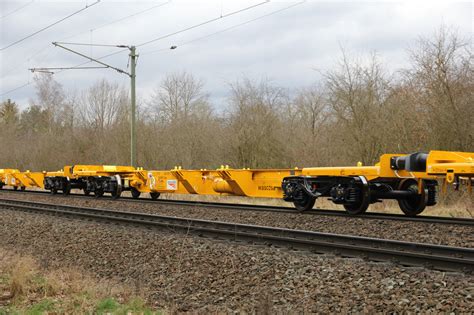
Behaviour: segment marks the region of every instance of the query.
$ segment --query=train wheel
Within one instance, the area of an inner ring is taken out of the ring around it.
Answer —
[[[132,187],[131,190],[131,194],[134,199],[138,199],[139,198],[141,193],[135,188]]]
[[[298,200],[293,202],[296,209],[299,212],[307,211],[313,209],[314,205],[317,199],[305,193],[303,198],[302,200]]]
[[[15,185],[13,188],[14,191],[17,191],[18,189],[17,185],[16,187]]]
[[[89,196],[90,195],[90,191],[86,189],[83,190],[85,196]]]
[[[26,187],[25,186],[21,186],[20,189],[21,191],[25,191],[26,189]]]
[[[415,216],[421,213],[425,209],[427,204],[428,196],[426,191],[424,183],[422,189],[422,194],[417,194],[411,197],[404,199],[399,199],[398,202],[401,209],[405,215],[410,216]],[[402,181],[399,186],[399,190],[406,190],[411,191],[418,192],[418,185],[417,181],[412,179],[407,179],[409,180]]]
[[[57,189],[55,188],[51,188],[51,194],[53,195],[57,194]]]
[[[117,188],[115,191],[111,192],[111,195],[113,199],[117,199],[120,198],[122,191],[122,189],[118,187]]]
[[[152,200],[157,200],[159,198],[160,194],[159,192],[150,192],[150,196]]]
[[[120,176],[119,175],[115,175],[115,181],[116,179],[115,186],[115,190],[112,192],[111,193],[113,199],[117,199],[121,196],[122,190],[122,181]]]
[[[359,197],[357,201],[355,203],[345,204],[343,205],[346,211],[347,212],[352,215],[357,215],[362,214],[366,212],[370,204],[370,190],[367,182],[365,178],[361,176],[360,177],[360,184],[359,182],[358,186],[360,189]]]
[[[360,200],[360,201],[354,204],[345,204],[343,205],[345,209],[349,214],[356,215],[365,213],[368,208],[369,204],[369,202],[368,201]]]

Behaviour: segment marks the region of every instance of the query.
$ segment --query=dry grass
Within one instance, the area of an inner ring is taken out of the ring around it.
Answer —
[[[31,257],[18,255],[12,252],[0,248],[0,314],[75,314],[92,313],[131,314],[154,314],[145,304],[143,298],[134,294],[129,288],[112,281],[98,280],[72,269],[60,269],[49,271],[41,269],[36,261]]]

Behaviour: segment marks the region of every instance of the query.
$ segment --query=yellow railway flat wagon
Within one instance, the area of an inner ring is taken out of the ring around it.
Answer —
[[[437,202],[437,178],[443,178],[452,182],[460,176],[466,176],[470,188],[472,184],[474,164],[474,153],[437,151],[432,151],[428,153],[398,154],[386,154],[381,156],[380,162],[373,166],[303,168],[301,176],[291,176],[284,179],[282,184],[284,195],[284,200],[293,202],[298,210],[304,211],[312,208],[317,198],[322,197],[327,197],[337,204],[342,204],[348,213],[359,214],[365,212],[370,204],[387,199],[395,199],[404,213],[411,216],[419,214],[428,206],[434,206]]]
[[[359,214],[365,212],[370,204],[387,199],[395,199],[404,213],[408,215],[420,214],[427,207],[437,204],[437,191],[438,179],[442,178],[449,182],[458,183],[460,178],[466,180],[471,190],[474,171],[474,153],[437,151],[432,151],[428,153],[400,154],[384,154],[375,166],[321,167],[297,169],[232,169],[224,166],[216,170],[187,170],[176,168],[170,171],[145,171],[147,179],[142,191],[155,194],[166,193],[210,195],[227,195],[272,198],[282,198],[287,201],[293,202],[297,210],[302,211],[312,209],[317,198],[325,196],[337,204],[341,204],[351,214]]]
[[[127,190],[131,191],[132,195],[137,198],[140,194],[139,188],[145,185],[147,177],[143,177],[143,171],[130,166],[93,165],[76,165],[72,166],[65,166],[63,170],[52,172],[47,172],[44,178],[44,188],[51,191],[54,194],[61,190],[66,195],[70,193],[71,189],[82,189],[86,195],[93,193],[96,197],[100,197],[105,193],[110,193],[114,198],[118,198],[123,191]]]
[[[54,172],[21,172],[16,169],[0,169],[0,188],[5,185],[23,189],[27,187],[39,187],[50,191],[54,194],[61,190],[64,194],[69,194],[71,189],[82,189],[86,195],[93,193],[97,198],[108,192],[117,199],[123,191],[130,191],[134,198],[138,198],[143,193],[149,193],[152,199],[156,199],[163,193],[210,195],[225,195],[270,198],[281,198],[294,204],[296,209],[300,211],[312,209],[318,198],[325,197],[337,204],[342,204],[349,214],[360,214],[365,212],[370,204],[387,199],[395,199],[404,213],[411,216],[419,214],[428,206],[437,204],[437,187],[439,179],[443,179],[445,184],[452,183],[457,188],[462,183],[467,183],[468,189],[472,190],[474,174],[474,153],[463,152],[432,151],[428,153],[398,154],[383,154],[378,163],[372,166],[318,167],[287,169],[234,169],[223,166],[215,170],[186,170],[177,167],[171,170],[155,170],[149,171],[129,166],[91,165],[65,166],[62,170]]]

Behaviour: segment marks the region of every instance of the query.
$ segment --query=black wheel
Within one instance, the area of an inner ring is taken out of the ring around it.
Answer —
[[[345,204],[343,205],[345,209],[349,214],[356,215],[365,213],[368,208],[370,202],[361,200],[357,203],[353,204]]]
[[[160,194],[159,192],[150,192],[150,196],[152,200],[157,200],[159,198]]]
[[[426,207],[428,199],[428,195],[427,195],[424,183],[423,182],[421,194],[417,194],[405,199],[399,199],[398,202],[401,209],[405,215],[410,216],[415,216],[423,212]],[[409,180],[402,181],[399,186],[399,190],[406,190],[411,191],[418,192],[418,182],[413,179],[407,179]]]
[[[111,187],[115,187],[114,191],[111,192],[111,195],[113,199],[117,199],[121,196],[122,190],[122,180],[120,176],[119,175],[115,175],[115,181],[110,182]]]
[[[55,188],[51,188],[51,194],[53,195],[57,194],[57,189]]]
[[[0,190],[4,189],[3,188],[3,184],[0,184]]]
[[[15,191],[19,190],[18,189],[18,186],[14,186],[13,189]]]
[[[293,202],[296,209],[299,212],[307,211],[313,209],[314,205],[316,201],[316,198],[313,197],[308,195],[309,194],[304,194],[304,196],[302,200],[298,200]]]
[[[131,188],[131,194],[134,199],[138,199],[141,193],[135,188]]]
[[[117,187],[117,189],[115,191],[111,192],[111,195],[113,199],[118,199],[121,195],[122,191],[121,189]]]
[[[21,186],[20,189],[21,191],[25,191],[26,189],[26,187],[25,186]]]
[[[357,202],[343,205],[347,213],[351,214],[352,215],[357,215],[362,214],[366,212],[370,204],[370,192],[368,184],[365,178],[361,176],[359,176],[360,182],[358,186],[360,190]]]
[[[90,195],[90,191],[86,189],[84,189],[84,191],[83,191],[85,196],[89,196]]]

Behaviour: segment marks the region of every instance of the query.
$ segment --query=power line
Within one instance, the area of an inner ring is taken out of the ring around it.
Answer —
[[[168,34],[140,44],[139,46],[147,45],[148,44],[164,38],[170,37],[177,34],[199,27],[204,25],[221,19],[227,17],[231,16],[250,9],[264,4],[270,1],[266,1],[236,11],[223,15],[222,15],[217,18],[211,19],[203,22],[181,30]],[[55,74],[58,74],[65,71],[74,69],[83,66],[92,62],[93,61],[86,61],[75,66],[67,68],[62,69]],[[111,56],[116,55],[125,51],[128,51],[128,48],[117,51],[97,58],[95,59],[100,60]],[[0,95],[1,96],[5,95],[12,92],[22,88],[32,83],[28,83],[26,84],[6,92]]]
[[[265,4],[269,2],[268,0],[263,2],[223,15],[219,16],[218,18],[214,18],[192,26],[154,39],[140,44],[140,46],[146,45],[161,39],[169,37],[201,26],[208,24],[226,17],[231,16],[258,6]],[[74,66],[66,69],[66,68],[55,73],[58,74],[65,71],[74,69],[83,66],[92,62],[93,61],[87,61]],[[129,50],[127,48],[119,51],[104,55],[95,59],[100,60]],[[32,83],[29,82],[28,83],[14,89],[6,92],[0,95],[1,96],[5,95],[12,92],[25,87]],[[98,0],[95,4],[101,0]]]
[[[124,48],[122,47],[126,45],[101,44],[85,43],[71,42],[54,42],[57,44],[71,45],[86,46],[103,47],[107,47]]]
[[[265,4],[269,2],[269,0],[263,2],[244,8],[224,15],[220,15],[220,16],[195,25],[176,32],[165,35],[136,45],[136,47],[140,47],[165,38],[184,32],[204,25],[208,24],[221,19],[237,14]]]
[[[306,0],[299,2],[283,8],[269,13],[255,18],[238,24],[232,26],[201,37],[196,38],[173,46],[174,48],[189,44],[197,41],[202,40],[207,38],[239,27],[250,23],[269,16],[273,15],[292,8],[302,4],[306,2]],[[167,51],[171,48],[167,47],[169,48],[164,48],[146,52],[142,52],[141,55],[144,55],[162,51]]]
[[[31,0],[31,1],[25,4],[10,12],[0,17],[0,19],[3,19],[13,14],[30,5],[35,1],[33,0]]]
[[[126,16],[112,21],[98,26],[90,30],[81,32],[79,33],[62,38],[61,41],[69,39],[88,32],[91,31],[95,31],[110,25],[127,19],[145,13],[154,9],[165,5],[171,3],[171,0],[167,1],[168,2],[158,4],[153,6]],[[51,48],[49,44],[40,49],[35,53],[28,58],[26,59],[32,59],[36,56],[40,54],[49,48]],[[19,66],[16,66],[11,68],[5,73],[1,76],[3,77],[11,72]],[[26,63],[28,61],[26,61],[18,65],[22,65]]]
[[[232,12],[203,22],[178,31],[164,35],[146,42],[142,43],[136,46],[143,46],[156,41],[199,27],[208,24],[226,17],[231,16],[250,9],[264,4],[269,2],[269,0],[267,1]],[[256,20],[262,18],[275,14],[301,4],[306,1],[303,1],[292,5],[270,13],[245,22],[211,34],[186,42],[181,45],[186,44],[194,41],[218,34],[243,25],[247,24]],[[61,71],[55,73],[57,74],[68,70],[72,70],[83,66],[92,62],[93,61],[87,61],[72,67],[57,69]],[[122,50],[101,56],[95,59],[100,60],[129,50],[127,49],[122,49]],[[29,81],[28,83],[3,93],[0,96],[3,96],[10,93],[25,87],[31,84]],[[94,5],[101,1],[99,0],[88,7]],[[87,6],[83,9],[81,11],[87,8]]]
[[[186,28],[172,33],[170,33],[138,45],[136,46],[142,46],[156,41],[162,39],[193,29],[213,22],[222,19],[248,10],[267,3],[270,1],[269,0],[235,11],[234,11],[224,15],[220,15],[218,18],[214,18]],[[128,49],[122,49],[122,50],[107,54],[97,58],[99,60],[113,56],[119,54],[123,52],[128,51]],[[87,61],[72,67],[79,67],[90,63],[90,61]],[[57,75],[67,69],[56,72]],[[91,45],[89,44],[82,44],[85,45]]]
[[[0,97],[4,97],[3,96],[18,90],[23,88],[31,84],[31,82],[27,82],[27,83],[10,90],[5,92],[1,94],[0,93]]]
[[[0,51],[2,51],[15,45],[27,39],[32,37],[37,34],[45,30],[50,28],[55,25],[79,13],[99,3],[101,1],[99,0],[98,0],[90,5],[87,5],[83,8],[59,20],[31,34],[12,43],[0,49]]]
[[[167,34],[140,44],[135,47],[143,46],[156,41],[162,39],[193,29],[215,21],[243,12],[261,5],[265,4],[269,2],[269,0],[241,9],[232,12],[224,15],[219,16],[218,18],[214,18],[186,28],[172,33]],[[129,50],[126,48],[97,58],[95,59],[100,60]],[[77,67],[84,66],[92,61],[87,61],[72,67]],[[63,70],[58,72],[59,73],[67,70]]]
[[[95,31],[97,30],[105,27],[122,21],[127,19],[147,12],[165,5],[170,3],[172,1],[171,0],[164,3],[161,3],[145,9],[115,20],[105,23],[89,30],[78,33],[75,34],[62,39],[60,40],[65,40],[71,38],[81,35],[90,31]]]
[[[51,71],[53,70],[81,70],[98,69],[102,69],[109,68],[111,67],[101,66],[102,67],[96,66],[90,66],[86,67],[52,67],[34,68],[27,69],[30,70],[32,72],[44,72],[55,73]]]

